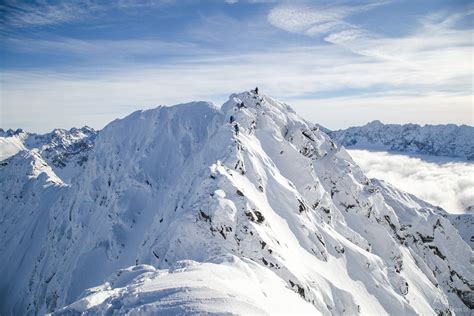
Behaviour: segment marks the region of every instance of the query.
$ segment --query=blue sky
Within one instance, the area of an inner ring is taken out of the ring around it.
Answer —
[[[89,126],[101,128],[110,121],[136,110],[197,100],[209,100],[221,105],[231,93],[246,90],[258,85],[263,92],[288,103],[306,118],[331,128],[342,128],[378,119],[388,123],[404,123],[437,124],[441,123],[474,124],[472,95],[473,83],[472,51],[474,6],[465,1],[213,1],[187,0],[43,1],[2,1],[0,5],[1,18],[1,101],[0,124],[2,128],[21,128],[37,132],[46,132],[55,127]]]

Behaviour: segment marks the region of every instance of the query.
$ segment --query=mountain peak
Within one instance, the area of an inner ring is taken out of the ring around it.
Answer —
[[[64,312],[116,313],[139,311],[146,305],[151,314],[175,310],[213,312],[212,306],[232,306],[229,313],[272,312],[285,296],[302,311],[318,313],[442,313],[453,307],[462,308],[472,303],[468,281],[472,279],[472,271],[468,270],[470,249],[438,210],[383,183],[369,180],[343,148],[337,148],[333,141],[315,125],[302,119],[287,105],[262,94],[250,91],[232,95],[220,109],[207,102],[196,102],[135,112],[125,118],[113,121],[97,134],[74,140],[66,147],[46,145],[61,156],[65,166],[54,169],[59,178],[67,176],[66,170],[73,170],[65,185],[31,185],[37,180],[19,176],[21,185],[3,193],[2,202],[14,194],[23,198],[14,207],[3,209],[1,255],[10,263],[0,269],[7,278],[0,282],[0,295],[7,298],[0,305],[1,313]],[[13,166],[8,163],[0,167],[0,177],[14,173]],[[162,304],[165,293],[177,293],[172,306]],[[257,292],[249,295],[245,286],[233,287],[239,278]],[[151,288],[153,292],[130,292],[141,286]],[[18,154],[10,159],[30,163]],[[230,293],[225,290],[228,282],[234,282]],[[42,156],[50,151],[34,149]],[[32,239],[35,244],[21,243]],[[43,159],[46,165],[54,160]],[[219,277],[210,277],[215,270]]]
[[[383,123],[379,120],[374,120],[366,124],[366,126],[383,126]]]
[[[443,125],[429,125],[421,126],[417,124],[406,124],[402,125],[392,124],[384,124],[379,121],[373,121],[363,126],[357,127],[352,127],[345,130],[333,131],[328,131],[328,134],[340,145],[362,149],[372,149],[414,153],[441,156],[457,157],[469,160],[474,160],[474,137],[474,127],[465,125],[457,126],[453,124]]]

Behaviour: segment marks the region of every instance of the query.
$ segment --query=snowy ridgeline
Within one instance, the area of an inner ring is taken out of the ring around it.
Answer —
[[[1,315],[55,312],[59,314],[191,313],[332,314],[469,314],[474,305],[473,288],[472,249],[461,237],[469,241],[472,221],[452,218],[445,211],[380,181],[368,179],[347,153],[314,125],[301,118],[287,105],[260,94],[245,92],[234,95],[219,109],[208,103],[199,102],[136,112],[123,119],[114,121],[99,132],[79,130],[66,131],[57,138],[49,136],[42,141],[20,132],[0,137],[1,145],[16,146],[20,151],[0,162],[0,229],[0,255],[4,263],[0,268],[0,311]]]
[[[56,129],[49,133],[42,135],[24,132],[21,128],[15,131],[11,130],[4,131],[0,127],[0,161],[4,160],[22,151],[37,153],[50,165],[54,168],[56,173],[60,176],[62,180],[68,181],[75,175],[75,171],[80,170],[76,166],[80,166],[86,162],[88,153],[93,146],[97,133],[94,129],[86,126],[80,129],[73,128],[69,130],[60,129]]]
[[[397,124],[384,124],[379,121],[373,121],[363,126],[334,131],[325,130],[335,141],[337,144],[342,145],[348,148],[369,149],[383,150],[442,156],[457,157],[469,160],[474,160],[474,127],[465,125],[458,126],[453,124],[443,125],[428,125],[422,126],[415,124],[395,125]]]

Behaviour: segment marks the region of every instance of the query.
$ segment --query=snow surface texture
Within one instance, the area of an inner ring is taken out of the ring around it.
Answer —
[[[0,128],[0,161],[4,160],[16,154],[21,151],[35,151],[54,169],[55,173],[59,175],[63,181],[69,182],[81,169],[87,158],[88,151],[92,148],[97,132],[91,128],[86,126],[80,129],[74,128],[68,131],[63,129],[55,129],[50,133],[42,135],[27,133],[20,129],[14,131],[10,130],[4,131]]]
[[[100,131],[80,171],[66,182],[37,150],[24,150],[0,163],[1,234],[0,255],[6,263],[0,267],[0,311],[1,315],[54,312],[60,314],[91,313],[143,314],[172,313],[351,314],[469,314],[474,305],[473,290],[472,250],[448,219],[446,212],[379,181],[368,179],[343,148],[338,149],[325,133],[298,116],[289,106],[263,95],[245,92],[234,95],[219,109],[208,103],[199,102],[136,112],[121,120],[114,121]]]
[[[317,314],[313,306],[304,300],[296,293],[286,286],[285,282],[270,270],[248,259],[228,256],[201,263],[189,260],[179,261],[169,269],[157,270],[153,267],[148,265],[138,265],[119,271],[110,278],[103,285],[87,290],[82,299],[57,312],[58,315],[68,314],[72,311],[105,314],[112,312],[136,314],[180,314],[199,313],[231,314],[237,312],[243,314],[284,314],[288,315]]]
[[[355,161],[365,173],[368,177],[382,179],[392,184],[397,187],[415,195],[432,204],[441,206],[442,208],[451,213],[463,214],[468,207],[474,205],[474,161],[470,162],[452,158],[428,156],[411,156],[395,153],[352,149],[348,151]]]
[[[453,124],[445,125],[428,125],[422,126],[415,124],[395,125],[397,124],[384,124],[379,121],[373,121],[363,126],[357,127],[353,127],[343,130],[331,131],[325,130],[335,141],[337,144],[342,145],[348,148],[384,150],[423,154],[438,156],[460,157],[469,160],[474,160],[474,127],[465,125],[458,126]]]
[[[452,214],[448,215],[448,218],[452,223],[458,230],[462,238],[474,249],[474,206],[471,206],[466,209],[464,214]]]

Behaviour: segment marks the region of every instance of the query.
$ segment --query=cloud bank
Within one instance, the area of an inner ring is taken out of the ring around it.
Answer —
[[[364,150],[348,150],[352,157],[369,177],[385,180],[400,189],[413,194],[432,204],[440,206],[448,212],[453,213],[463,213],[467,207],[474,204],[474,164],[460,161],[447,161],[446,158],[440,158],[435,163],[431,156],[429,161],[418,158],[384,152],[372,152]]]

